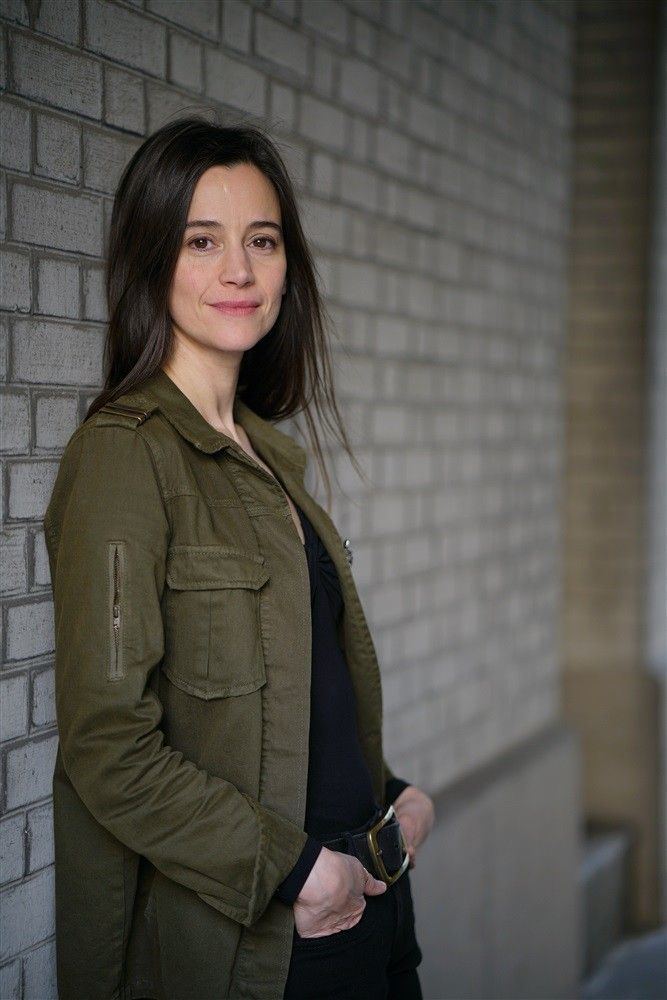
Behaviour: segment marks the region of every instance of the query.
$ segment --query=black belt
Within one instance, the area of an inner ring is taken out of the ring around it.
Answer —
[[[327,848],[356,856],[371,874],[390,885],[398,879],[409,866],[409,856],[403,832],[391,804],[385,813],[379,808],[369,822],[360,829],[345,832],[338,837],[322,842]]]

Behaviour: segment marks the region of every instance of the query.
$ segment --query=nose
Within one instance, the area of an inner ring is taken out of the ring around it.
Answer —
[[[228,245],[223,251],[221,258],[219,270],[219,279],[223,284],[230,283],[244,285],[253,280],[253,274],[251,261],[244,245]]]

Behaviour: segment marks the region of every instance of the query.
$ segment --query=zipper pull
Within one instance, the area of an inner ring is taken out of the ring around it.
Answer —
[[[345,538],[343,541],[343,546],[346,552],[348,564],[352,565],[353,559],[353,552],[349,538]]]

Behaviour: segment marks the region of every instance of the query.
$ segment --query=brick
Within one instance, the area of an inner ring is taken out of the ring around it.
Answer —
[[[5,32],[3,28],[0,28],[0,87],[7,89],[7,60],[6,49]]]
[[[9,346],[9,332],[7,318],[0,314],[0,380],[6,383],[7,379],[9,363],[8,364]]]
[[[288,173],[296,189],[299,190],[305,185],[307,173],[307,150],[304,144],[297,139],[291,139],[289,143],[285,144],[278,143],[280,152],[286,167]]]
[[[296,4],[296,0],[273,0],[272,7],[286,20],[294,21],[297,15]]]
[[[410,63],[411,47],[409,43],[404,37],[400,37],[385,31],[380,27],[377,52],[379,65],[389,74],[399,77],[406,84],[410,78]]]
[[[375,362],[371,359],[355,356],[343,357],[338,359],[337,366],[340,373],[340,395],[342,399],[348,398],[358,400],[373,400],[375,395]]]
[[[330,204],[326,202],[302,198],[301,203],[303,216],[302,220],[308,236],[317,246],[333,251],[344,252],[346,235],[346,212],[339,206]]]
[[[105,280],[105,272],[103,266],[84,266],[82,273],[84,310],[83,315],[85,320],[95,320],[103,322],[107,321],[107,314]]]
[[[88,130],[84,130],[83,139],[83,170],[84,184],[86,188],[113,194],[125,167],[140,144],[138,139],[117,134]]]
[[[337,58],[327,49],[320,45],[316,45],[313,57],[313,72],[312,91],[326,99],[334,98],[334,84],[337,65]]]
[[[75,47],[78,43],[80,26],[79,9],[78,0],[59,0],[58,4],[44,3],[40,4],[35,21],[35,28],[38,32],[53,36]]]
[[[329,197],[333,196],[336,185],[336,165],[334,160],[328,154],[316,152],[312,157],[311,162],[311,168],[310,185],[314,193],[324,197]]]
[[[345,58],[341,60],[340,73],[340,96],[342,101],[363,112],[372,116],[377,116],[379,112],[379,87],[380,79],[377,70],[362,60],[353,58]]]
[[[48,554],[45,543],[44,534],[43,530],[33,532],[34,541],[33,556],[33,582],[36,587],[47,587],[51,584]]]
[[[338,266],[339,286],[347,304],[373,308],[378,305],[378,273],[375,267],[362,261],[348,261],[341,259]]]
[[[364,58],[375,60],[377,55],[378,39],[379,32],[377,27],[369,23],[365,18],[359,17],[355,17],[352,22],[352,42],[351,47],[353,51]]]
[[[18,745],[10,745],[6,751],[6,809],[10,810],[30,804],[51,795],[53,773],[58,741],[57,733],[50,736],[37,738]]]
[[[296,124],[296,99],[294,89],[273,81],[270,85],[270,114],[274,127],[282,131],[293,131]]]
[[[47,321],[22,320],[15,322],[13,332],[13,368],[12,377],[20,381],[62,385],[98,385],[102,374],[104,341],[102,331],[86,329],[70,324]]]
[[[17,880],[23,876],[25,864],[25,819],[22,813],[0,820],[0,885]],[[0,994],[3,998],[7,995],[3,990]]]
[[[15,960],[8,963],[0,968],[0,996],[5,1000],[23,1000],[22,995],[22,975],[21,977],[22,964],[20,960]]]
[[[164,77],[166,73],[166,27],[145,17],[141,13],[97,0],[85,0],[85,47],[115,61],[144,71],[153,76]]]
[[[54,462],[40,460],[23,460],[10,463],[8,470],[8,516],[21,519],[41,517],[45,509],[55,478]]]
[[[404,406],[375,406],[372,415],[372,439],[378,443],[386,442],[388,443],[407,442],[409,438],[409,427],[408,414]]]
[[[334,0],[318,0],[318,3],[307,3],[302,6],[302,22],[306,27],[331,40],[343,46],[347,43],[348,35],[348,12],[342,5]]]
[[[251,12],[247,5],[246,0],[226,0],[222,10],[222,38],[224,46],[246,53],[250,51],[251,31]]]
[[[0,680],[0,741],[4,742],[26,734],[28,725],[27,701],[28,687],[27,675],[14,675]]]
[[[0,397],[3,432],[0,439],[1,451],[8,454],[21,454],[26,452],[30,445],[30,418],[29,399],[26,393],[4,389]]]
[[[74,194],[67,191],[17,183],[12,186],[10,203],[12,234],[14,239],[42,246],[99,256],[102,254],[102,215],[99,201],[89,196]]]
[[[378,207],[378,178],[374,172],[351,164],[342,163],[340,170],[340,192],[342,200],[356,205],[368,211],[376,211]]]
[[[30,259],[27,254],[3,249],[0,253],[0,308],[10,311],[29,312],[31,301]]]
[[[79,276],[80,272],[79,265],[74,261],[56,258],[43,258],[38,261],[36,308],[38,313],[61,317],[78,318],[80,310],[79,299]]]
[[[407,123],[410,132],[419,138],[431,144],[446,148],[452,148],[452,117],[450,113],[433,102],[424,100],[414,94],[409,97],[409,107]]]
[[[26,536],[25,530],[6,530],[0,533],[0,593],[7,594],[25,592],[27,585]]]
[[[37,114],[36,119],[35,174],[68,182],[78,182],[80,174],[81,148],[80,128],[68,121],[49,115]]]
[[[54,650],[53,603],[49,600],[33,601],[32,602],[8,604],[6,611],[7,636],[6,640],[7,662],[18,661],[41,656]]]
[[[53,802],[49,802],[28,811],[27,816],[28,872],[32,873],[53,864],[54,858]]]
[[[257,55],[291,72],[302,81],[306,79],[309,42],[307,38],[297,30],[290,28],[271,17],[256,11],[255,16],[255,51]]]
[[[55,395],[49,396],[37,396],[35,403],[35,443],[37,448],[51,450],[63,448],[76,428],[78,421],[78,402],[75,396]]]
[[[258,116],[264,116],[266,108],[266,85],[264,75],[251,67],[229,57],[223,52],[207,49],[205,53],[205,69],[206,91],[208,96],[236,108]]]
[[[5,98],[0,107],[0,161],[4,167],[17,171],[29,172],[31,156],[30,113],[28,109],[13,103]]]
[[[7,0],[3,5],[3,17],[10,21],[26,26],[29,24],[28,13],[25,3],[21,0]]]
[[[169,72],[168,76],[170,81],[186,89],[201,92],[203,85],[203,58],[201,45],[186,36],[171,32],[169,43]]]
[[[299,130],[304,137],[333,150],[341,151],[345,148],[347,118],[344,112],[332,104],[327,104],[304,93],[301,100],[301,109]]]
[[[411,351],[412,347],[410,332],[411,326],[407,320],[392,315],[386,316],[378,316],[374,349],[376,354],[391,356],[405,356]]]
[[[407,177],[411,175],[410,152],[410,144],[407,138],[394,131],[381,126],[377,130],[376,136],[374,157],[377,164],[390,173],[398,176]]]
[[[22,883],[5,889],[0,897],[0,960],[19,953],[38,944],[52,934],[55,920],[54,869],[49,868]]]
[[[50,669],[36,673],[33,677],[32,704],[31,717],[33,726],[42,726],[54,724],[56,720],[55,705],[54,671]]]
[[[194,33],[199,34],[212,41],[219,41],[219,29],[218,22],[220,5],[204,0],[188,0],[187,4],[179,0],[148,0],[147,7],[149,12],[178,24]]]
[[[158,84],[152,81],[146,81],[147,132],[151,133],[164,124],[186,114],[202,113],[206,115],[211,113],[211,103],[204,100],[200,101],[194,94],[183,95],[170,86]],[[110,214],[111,203],[109,199],[106,203]]]
[[[42,41],[35,37],[22,35],[14,37],[10,51],[10,64],[17,93],[25,97],[95,119],[100,118],[102,89],[101,66],[96,60],[61,47]]]
[[[6,182],[6,176],[4,171],[0,171],[0,235],[3,239],[6,237],[7,229],[7,205]]]
[[[119,68],[111,66],[105,66],[104,71],[105,88],[104,95],[104,121],[108,124],[132,132],[141,134],[145,133],[145,124],[146,118],[143,80],[138,76]]]
[[[58,1000],[57,984],[56,951],[55,940],[50,940],[41,946],[29,952],[24,959],[24,973],[25,989],[24,1000]]]

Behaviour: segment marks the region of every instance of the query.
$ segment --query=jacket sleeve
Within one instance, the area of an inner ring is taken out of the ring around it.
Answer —
[[[198,893],[210,905],[248,927],[260,917],[280,883],[292,869],[307,841],[306,833],[281,815],[265,807],[231,783],[200,768],[167,744],[160,727],[163,709],[148,680],[165,652],[161,604],[170,529],[151,450],[141,434],[131,427],[86,425],[66,447],[44,522],[54,595],[57,722],[63,763],[76,792],[97,821],[131,849],[147,858],[160,872]],[[121,593],[114,573],[114,559],[121,559]],[[119,602],[123,629],[117,631]]]

